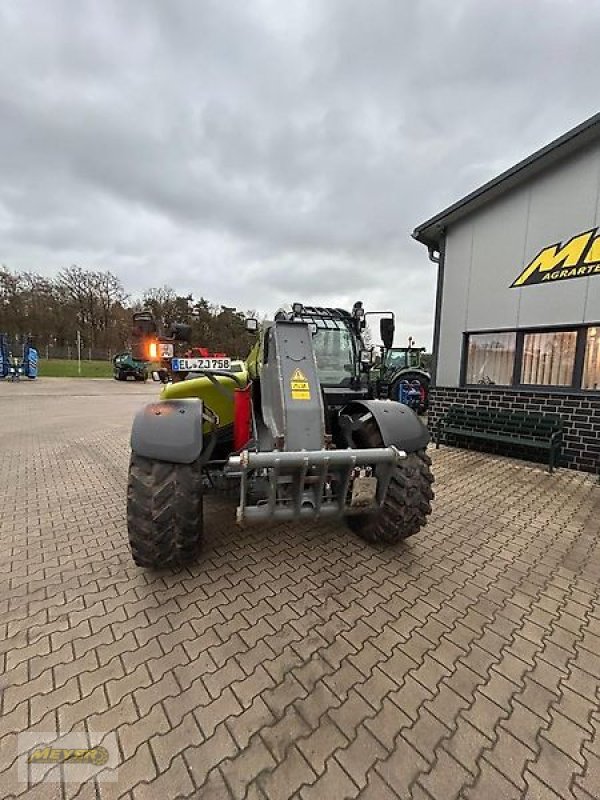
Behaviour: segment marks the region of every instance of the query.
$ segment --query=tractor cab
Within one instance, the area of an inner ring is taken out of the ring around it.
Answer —
[[[250,379],[260,378],[261,367],[267,364],[276,345],[274,341],[276,325],[287,322],[306,326],[311,337],[311,349],[314,357],[319,385],[328,408],[337,408],[353,400],[366,399],[372,395],[370,372],[375,365],[375,348],[368,347],[364,341],[363,332],[366,326],[364,309],[358,301],[350,312],[340,308],[316,307],[296,303],[277,312],[273,321],[263,323],[258,339],[247,360]],[[393,313],[387,312],[389,316],[381,321],[381,338],[390,345],[393,340],[394,326]],[[251,319],[247,321],[247,329],[254,331],[258,329],[258,321]]]
[[[422,354],[427,348],[403,347],[400,348],[392,348],[387,351],[383,360],[382,365],[385,370],[390,369],[397,370],[411,368],[422,368]]]
[[[366,359],[363,353],[369,354],[365,350],[361,333],[363,328],[362,317],[356,307],[350,312],[336,308],[315,307],[294,304],[291,313],[278,312],[276,320],[286,320],[307,324],[312,336],[312,345],[320,384],[328,398],[339,396],[341,401],[345,393],[349,392],[367,395],[367,383],[361,368],[362,359],[370,364],[370,356]]]

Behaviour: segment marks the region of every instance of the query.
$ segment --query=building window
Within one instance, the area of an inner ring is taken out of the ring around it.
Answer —
[[[521,383],[529,385],[562,386],[572,386],[575,362],[577,331],[560,332],[530,333],[524,334]]]
[[[582,389],[591,390],[600,390],[600,328],[592,327],[587,330],[586,345],[582,383]]]
[[[466,382],[470,384],[493,385],[511,385],[513,378],[516,343],[516,332],[498,333],[471,335],[468,340],[468,353],[466,375]]]
[[[565,388],[595,392],[600,392],[600,323],[567,330],[521,330],[465,334],[463,356],[463,385],[531,386]]]

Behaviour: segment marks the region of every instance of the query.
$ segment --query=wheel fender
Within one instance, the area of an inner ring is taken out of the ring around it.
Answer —
[[[420,380],[421,382],[425,381],[429,385],[431,378],[430,374],[423,370],[415,367],[416,368],[405,368],[401,370],[394,374],[392,382],[399,379],[403,379],[408,376],[413,376]]]
[[[137,455],[150,459],[175,463],[190,464],[200,456],[203,444],[202,423],[202,401],[197,398],[184,398],[186,399],[168,400],[148,404],[135,415],[130,442],[132,451]]]
[[[413,452],[425,448],[430,440],[430,433],[414,411],[405,405],[388,400],[361,400],[352,402],[352,407],[359,406],[371,412],[378,427],[385,446],[393,445],[407,452]]]

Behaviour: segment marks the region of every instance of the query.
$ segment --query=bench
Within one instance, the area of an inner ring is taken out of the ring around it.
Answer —
[[[481,440],[522,446],[549,451],[549,472],[553,471],[562,443],[563,422],[560,416],[521,412],[513,412],[499,409],[466,407],[452,404],[438,423],[434,435],[437,449],[442,438],[446,441],[449,435],[460,439]]]

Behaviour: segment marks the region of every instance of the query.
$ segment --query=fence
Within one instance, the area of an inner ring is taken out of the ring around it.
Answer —
[[[78,345],[76,340],[59,345],[42,341],[34,335],[32,340],[33,346],[37,349],[39,358],[43,360],[53,359],[66,360],[78,360]],[[116,354],[127,351],[127,346],[115,347],[91,347],[86,345],[85,339],[82,338],[80,345],[81,349],[81,359],[89,361],[111,361]],[[28,336],[7,336],[8,348],[15,353],[20,353],[25,342],[30,341]]]
[[[77,344],[59,347],[50,345],[41,345],[39,348],[39,356],[42,360],[47,359],[78,360],[78,353]],[[114,356],[119,352],[123,352],[123,349],[118,350],[99,348],[92,348],[81,346],[81,359],[92,361],[111,361]]]

